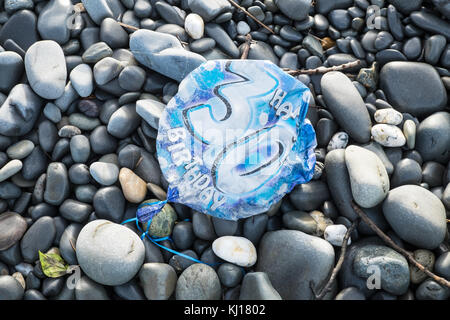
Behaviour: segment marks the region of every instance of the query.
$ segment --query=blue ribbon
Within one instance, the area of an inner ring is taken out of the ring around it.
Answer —
[[[149,235],[149,231],[152,220],[155,215],[160,212],[166,203],[175,199],[178,197],[178,190],[169,188],[168,192],[168,196],[166,200],[162,201],[150,202],[142,203],[138,208],[135,218],[128,219],[122,222],[121,225],[134,221],[138,230],[143,233],[141,235],[141,241],[146,237],[154,244],[163,249],[174,254],[197,263],[202,263],[211,266],[216,266],[222,263],[210,264],[199,260],[167,247],[157,243],[166,240],[173,241],[170,236],[162,237],[154,237]],[[144,232],[139,225],[139,222],[143,223],[147,223],[147,227]],[[183,221],[190,221],[188,218]]]

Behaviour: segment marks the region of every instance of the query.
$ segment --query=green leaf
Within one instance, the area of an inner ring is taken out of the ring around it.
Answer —
[[[45,254],[39,251],[39,257],[41,264],[42,269],[44,274],[48,277],[53,278],[57,278],[66,275],[68,266],[61,256],[57,254],[53,253]]]

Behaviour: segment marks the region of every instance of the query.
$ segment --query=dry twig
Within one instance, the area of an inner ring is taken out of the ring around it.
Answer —
[[[244,44],[243,48],[243,52],[240,59],[244,59],[243,60],[247,59],[249,52],[252,41],[252,38],[250,34],[247,34],[246,37],[246,42]]]
[[[303,74],[311,75],[318,74],[322,74],[333,71],[340,71],[354,67],[358,66],[361,62],[360,60],[356,60],[356,61],[336,66],[328,67],[321,67],[314,69],[308,69],[294,70],[286,68],[282,69],[286,72],[292,76],[297,76]]]
[[[119,25],[121,25],[123,27],[128,28],[135,31],[138,30],[139,30],[139,28],[123,23],[118,21]]]
[[[340,255],[340,256],[336,265],[333,270],[331,275],[328,281],[324,287],[322,288],[318,294],[315,294],[316,299],[319,300],[323,299],[326,294],[331,290],[333,283],[337,276],[341,268],[345,258],[346,251],[348,244],[348,240],[350,236],[353,231],[357,226],[359,222],[359,219],[356,219],[347,231],[344,237],[341,248]]]
[[[270,28],[250,13],[244,8],[238,4],[234,1],[232,0],[228,0],[231,4],[245,13],[245,14],[251,18],[260,25],[269,31],[273,34],[275,34],[275,32]]]
[[[415,259],[412,253],[407,251],[399,246],[376,225],[354,202],[351,202],[352,207],[362,220],[386,243],[395,250],[397,251],[407,258],[408,261],[415,266],[424,273],[438,283],[442,285],[450,288],[450,282],[443,278],[436,275],[426,268]]]

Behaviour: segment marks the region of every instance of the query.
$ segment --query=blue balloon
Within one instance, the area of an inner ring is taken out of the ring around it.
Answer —
[[[308,182],[314,174],[316,138],[314,130],[309,120],[305,119],[311,94],[307,87],[269,61],[255,60],[216,60],[206,62],[193,71],[180,83],[178,92],[167,105],[160,119],[157,140],[157,157],[162,171],[169,184],[168,199],[158,204],[144,205],[139,208],[137,215],[139,222],[148,221],[167,201],[182,203],[200,212],[224,219],[235,220],[265,212],[298,184]]]

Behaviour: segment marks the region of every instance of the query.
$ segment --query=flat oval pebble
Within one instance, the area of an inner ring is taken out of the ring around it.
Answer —
[[[134,172],[127,168],[121,168],[119,174],[119,179],[125,199],[132,203],[139,203],[144,200],[147,193],[147,186],[146,182],[134,173]]]
[[[347,229],[344,225],[340,224],[338,225],[329,225],[325,228],[324,233],[324,239],[331,243],[332,245],[337,246],[342,246],[345,235],[347,231]],[[347,244],[350,245],[351,243],[351,238],[347,239]]]
[[[112,286],[124,284],[133,278],[138,272],[144,262],[145,254],[144,244],[138,236],[131,230],[121,225],[113,223],[107,220],[98,219],[85,225],[79,234],[76,243],[76,255],[81,268],[90,278],[99,283]]]
[[[204,22],[201,16],[197,14],[193,13],[192,13],[188,15],[187,14],[184,24],[185,29],[191,38],[196,39],[200,39],[203,37],[204,29]]]
[[[399,112],[391,108],[387,108],[389,109],[381,109],[376,111],[374,115],[374,118],[377,123],[386,124],[397,125],[401,123],[403,119],[403,115]]]
[[[413,185],[404,185],[391,190],[382,205],[384,216],[392,228],[400,238],[420,248],[427,249],[434,249],[443,241],[446,233],[446,218],[445,209],[441,201],[432,193],[424,188]]]
[[[390,188],[389,177],[382,162],[375,153],[366,149],[353,145],[351,145],[345,149],[345,160],[348,170],[353,197],[356,203],[365,208],[370,208],[375,206],[382,202],[386,196]]]
[[[175,292],[177,300],[219,300],[221,295],[221,287],[219,278],[213,268],[205,264],[196,263],[185,269],[178,279]]]
[[[380,144],[386,147],[400,147],[406,144],[406,139],[401,129],[396,126],[387,124],[377,124],[372,127],[371,132],[373,139]]]
[[[89,170],[92,177],[100,184],[105,186],[109,186],[113,184],[117,181],[119,174],[119,168],[115,164],[103,162],[95,162],[90,165]]]
[[[88,97],[92,93],[93,89],[93,76],[92,69],[86,64],[80,64],[73,69],[70,74],[70,80],[72,85],[77,92],[81,97]]]
[[[42,41],[39,41],[32,45],[27,51],[25,57],[25,69],[30,85],[37,94],[43,98],[51,100],[56,99],[62,96],[66,84],[67,72],[64,54],[60,46],[55,41],[49,40]]]
[[[27,228],[27,224],[25,219],[20,215],[16,213],[12,212],[8,212],[0,214],[0,251],[7,250],[15,244],[21,239]]]
[[[22,161],[18,160],[11,160],[0,169],[0,182],[4,181],[11,177],[17,173],[21,170],[23,165]]]
[[[347,133],[345,132],[338,132],[333,135],[328,144],[327,149],[328,152],[338,149],[345,149],[349,141],[349,137]]]
[[[251,267],[256,263],[257,257],[256,249],[251,241],[243,237],[227,236],[222,237],[218,238],[213,242],[212,247],[213,250],[216,255],[224,260],[242,267]]]
[[[31,153],[34,148],[34,144],[32,141],[28,140],[22,140],[10,146],[6,151],[6,152],[11,159],[18,159],[18,160],[22,159],[26,157]]]

